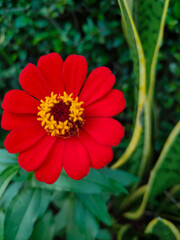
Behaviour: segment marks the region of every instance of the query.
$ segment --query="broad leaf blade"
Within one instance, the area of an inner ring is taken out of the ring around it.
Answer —
[[[88,209],[89,208],[85,208],[82,203],[79,199],[80,198],[76,198],[75,201],[75,221],[81,233],[83,233],[84,237],[86,236],[87,240],[93,240],[95,239],[99,229],[99,226],[95,218],[92,214]]]
[[[143,110],[145,102],[145,98],[146,94],[145,90],[146,78],[145,62],[144,55],[141,43],[131,14],[127,2],[124,0],[118,0],[119,5],[121,10],[122,18],[124,23],[124,27],[127,34],[128,41],[130,46],[131,56],[133,61],[134,67],[134,72],[136,83],[139,87],[138,86],[138,90],[137,111],[135,125],[132,137],[130,142],[126,150],[117,162],[111,167],[116,168],[123,165],[127,160],[128,160],[135,150],[142,134],[142,119]]]
[[[169,214],[173,217],[171,218],[174,219],[180,222],[180,213],[179,208],[180,204],[180,184],[177,184],[170,189],[172,190],[166,191],[164,192],[166,196],[161,203],[158,209],[158,212],[162,213],[160,212],[166,213],[166,217],[168,213]],[[173,204],[172,205],[172,200],[175,203]]]
[[[157,195],[161,193],[165,190],[175,185],[176,184],[180,183],[180,167],[176,167],[180,165],[180,147],[179,149],[180,143],[180,121],[179,121],[174,128],[168,138],[166,142],[158,160],[155,166],[151,172],[146,191],[142,202],[140,207],[134,212],[129,212],[124,214],[127,218],[134,219],[135,219],[139,218],[142,214],[146,206],[147,202],[151,200],[152,201]]]
[[[107,210],[106,203],[103,199],[101,195],[95,194],[78,194],[76,195],[85,207],[95,216],[101,221],[108,225],[111,225],[111,218]]]
[[[0,240],[4,240],[4,223],[5,215],[1,210],[0,212]]]
[[[18,239],[24,240],[29,239],[33,229],[33,226],[38,216],[43,214],[42,209],[46,210],[47,209],[43,206],[46,204],[42,204],[42,198],[46,196],[41,189],[29,189],[22,192],[15,197],[9,206],[6,214],[5,221],[5,239],[8,240],[20,240]]]
[[[73,199],[69,199],[69,205],[67,217],[66,228],[66,239],[69,240],[75,239],[84,240],[84,234],[80,232],[77,225],[75,221],[75,204]]]
[[[1,173],[0,178],[0,199],[1,197],[9,183],[18,171],[19,168],[16,164],[15,166],[11,166],[6,169]]]
[[[135,51],[133,48],[137,47],[132,44],[131,29],[134,23],[135,27],[134,35],[137,31],[141,41],[145,59],[146,63],[146,69],[145,69],[147,97],[145,103],[145,111],[142,117],[142,122],[143,130],[141,135],[137,130],[135,125],[134,134],[139,133],[136,137],[137,140],[135,144],[136,148],[134,152],[128,156],[126,156],[126,152],[123,154],[118,163],[113,166],[117,167],[123,164],[123,168],[128,170],[132,173],[137,175],[141,177],[147,164],[148,159],[150,159],[151,148],[152,142],[151,138],[152,122],[152,108],[153,96],[155,80],[155,69],[159,50],[163,34],[165,19],[168,7],[169,0],[164,0],[160,1],[152,0],[142,1],[144,0],[138,0],[133,3],[132,1],[118,0],[120,7],[121,7],[122,17],[125,35],[127,39],[131,49],[131,51]],[[134,63],[134,72],[137,80],[138,79],[136,58],[134,56],[137,54],[132,54],[132,58]],[[129,17],[129,21],[133,23],[128,26],[128,18],[124,18],[127,14]],[[129,145],[130,147],[131,141]]]
[[[159,240],[179,240],[180,238],[180,234],[178,230],[174,225],[174,224],[167,220],[159,217],[154,219],[148,224],[148,225],[145,231],[146,234],[152,234],[158,237]]]
[[[126,224],[121,226],[119,231],[118,232],[117,240],[139,240],[137,236],[136,237],[136,233],[135,231],[130,224]]]
[[[67,197],[62,203],[61,209],[59,213],[55,216],[55,234],[56,234],[60,231],[66,226],[68,222],[69,216],[69,215],[73,214],[71,213],[72,205],[73,203],[71,199]]]
[[[18,182],[14,182],[8,186],[1,199],[0,200],[0,205],[2,208],[2,209],[6,210],[9,205],[10,201],[16,196],[23,184],[24,183]]]
[[[159,50],[161,42],[163,35],[166,13],[168,8],[169,0],[163,0],[159,1],[153,0],[137,0],[137,4],[134,5],[135,9],[134,14],[135,23],[140,37],[143,48],[146,61],[146,72],[147,82],[146,80],[147,86],[146,84],[147,91],[153,91],[154,87],[155,75],[155,68]]]
[[[50,185],[45,184],[39,182],[34,179],[33,178],[32,186],[51,190],[64,191],[68,191],[84,193],[99,193],[104,192],[123,193],[127,193],[127,191],[122,185],[117,182],[112,182],[111,179],[106,176],[99,171],[92,169],[91,169],[90,173],[86,177],[81,180],[77,181],[72,179],[65,174],[65,172],[62,172],[59,178],[54,184]]]
[[[107,229],[100,229],[96,237],[98,240],[112,240],[112,238],[110,234]]]
[[[121,185],[125,187],[128,186],[132,185],[132,184],[137,182],[138,180],[138,178],[131,174],[122,170],[112,170],[108,168],[104,168],[100,170],[100,173],[104,175],[105,177],[110,179],[115,182],[116,182]]]
[[[50,203],[51,199],[51,191],[42,189],[41,191],[40,189],[40,194],[39,205],[38,218],[43,216],[44,213],[47,209]]]
[[[6,149],[0,149],[0,172],[1,172],[8,167],[12,165],[17,164],[17,159],[16,155],[8,153]]]
[[[53,240],[54,232],[54,217],[53,215],[50,211],[46,213],[36,224],[32,234],[30,240],[41,240],[39,239],[48,240]]]
[[[164,30],[165,20],[169,3],[169,0],[155,1],[157,0],[138,0],[135,5],[137,9],[134,12],[137,14],[133,17],[136,19],[136,24],[143,48],[144,53],[146,62],[146,79],[147,101],[144,108],[146,109],[145,116],[144,143],[142,159],[138,171],[138,176],[141,177],[147,164],[147,162],[150,158],[152,146],[152,138],[151,134],[152,128],[152,107],[154,93],[155,77],[156,65],[161,42],[162,40]]]

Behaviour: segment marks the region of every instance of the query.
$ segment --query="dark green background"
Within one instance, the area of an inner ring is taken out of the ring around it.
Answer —
[[[131,135],[133,124],[134,92],[132,89],[136,88],[132,72],[132,63],[130,58],[129,49],[124,38],[121,25],[120,11],[116,0],[109,1],[105,0],[100,1],[90,0],[79,1],[67,0],[53,1],[55,0],[27,1],[22,0],[16,1],[4,1],[0,0],[0,105],[4,95],[8,90],[19,88],[18,77],[21,70],[30,62],[36,64],[39,57],[50,52],[58,52],[64,59],[71,54],[81,54],[87,57],[89,72],[96,67],[104,65],[109,67],[115,75],[117,80],[116,87],[124,92],[127,103],[126,110],[119,117],[126,130],[126,135],[120,146],[121,150],[125,149]],[[159,62],[157,66],[157,75],[155,95],[155,127],[154,136],[156,140],[154,150],[158,155],[170,131],[177,121],[180,113],[180,86],[180,43],[180,4],[178,0],[171,0],[166,22],[164,38],[159,56]],[[0,128],[0,147],[3,147],[4,138],[8,133]],[[117,158],[120,153],[115,150]],[[2,109],[0,109],[0,118],[2,113]]]

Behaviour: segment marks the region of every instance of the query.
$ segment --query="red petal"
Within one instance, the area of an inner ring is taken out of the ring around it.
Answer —
[[[25,92],[20,90],[12,90],[8,92],[7,93],[5,96],[2,104],[2,108],[10,112],[17,113],[35,113],[35,115],[38,111],[37,107],[39,106],[40,102]]]
[[[121,124],[117,121],[111,118],[87,118],[85,124],[83,128],[88,132],[90,136],[94,138],[98,143],[109,146],[115,146],[119,144],[124,135],[124,130]]]
[[[48,87],[48,86],[45,79],[39,69],[34,65],[30,63],[21,71],[19,78],[19,81],[22,88],[31,95],[37,98],[38,99],[43,99],[49,94]]]
[[[65,62],[64,62],[62,71],[63,79],[66,91],[68,94],[73,93],[73,97],[76,97],[79,93],[87,74],[87,63],[85,57],[76,55],[70,55],[70,56],[66,58]]]
[[[63,165],[64,144],[64,140],[63,138],[59,138],[57,142],[54,145],[51,151],[50,151],[42,165],[35,171],[35,176],[38,181],[40,181],[44,182],[48,184],[52,184],[57,180],[60,175]]]
[[[15,128],[18,128],[25,125],[30,125],[37,122],[37,116],[33,114],[16,114],[8,112],[4,110],[2,117],[1,124],[2,128],[6,130],[11,130]]]
[[[68,176],[72,178],[72,179],[79,180],[86,176],[88,173],[90,169],[90,161],[89,156],[86,150],[76,137],[72,137],[67,139],[66,139],[65,143],[64,162],[63,161],[64,168]]]
[[[123,94],[121,91],[114,89],[112,89],[109,93],[99,100],[91,104],[86,107],[84,113],[85,113],[85,117],[93,117],[91,116],[100,117],[111,117],[120,113],[125,108],[126,104],[126,102]]]
[[[115,82],[115,77],[107,67],[99,67],[97,68],[91,72],[86,81],[83,87],[79,97],[80,101],[84,101],[84,106],[86,106],[95,101],[99,99],[109,92],[110,90],[113,86]]]
[[[47,84],[48,84],[50,93],[53,92],[58,94],[60,93],[62,94],[64,90],[64,85],[62,79],[62,69],[63,61],[59,54],[55,53],[51,53],[41,57],[38,62],[38,67],[41,71],[43,75],[46,80]]]
[[[37,144],[33,145],[32,147],[25,151],[20,153],[18,159],[19,165],[24,169],[27,171],[32,171],[36,169],[41,166],[42,162],[43,163],[51,149],[57,138],[46,135],[39,140]]]
[[[79,139],[81,142],[86,148],[89,154],[91,163],[91,167],[97,169],[103,168],[106,165],[111,161],[112,161],[113,157],[113,152],[111,147],[107,147],[99,144],[92,139],[85,131],[81,130],[80,134]]]
[[[47,134],[45,130],[41,127],[39,123],[30,125],[26,126],[23,126],[12,130],[7,136],[4,143],[5,148],[11,153],[18,153],[24,151],[30,147],[34,144],[43,136]]]

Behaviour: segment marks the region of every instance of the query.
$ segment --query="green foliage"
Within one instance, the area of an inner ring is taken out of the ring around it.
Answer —
[[[4,221],[5,215],[1,210],[0,213],[0,240],[3,240],[4,236]]]
[[[41,239],[46,240],[51,240],[53,239],[54,231],[54,219],[53,215],[51,211],[48,211],[42,218],[38,220],[34,228],[34,230],[30,238],[30,240],[37,240]]]
[[[7,186],[12,179],[13,177],[17,172],[19,167],[17,166],[11,166],[9,167],[2,172],[0,176],[0,199]]]
[[[179,183],[180,183],[180,172],[179,168],[176,167],[179,166],[180,157],[179,159],[180,153],[180,147],[179,149],[180,143],[180,122],[179,122],[174,129],[166,143],[158,160],[156,165],[152,171],[151,173],[153,182],[151,182],[152,185],[156,184],[154,188],[152,187],[151,194],[149,197],[149,200],[153,198],[163,191]],[[167,177],[162,181],[158,181],[158,179],[163,179],[164,177],[165,176]]]
[[[90,173],[85,177],[81,180],[77,181],[70,178],[63,171],[61,174],[61,178],[60,178],[52,185],[48,185],[44,183],[39,182],[33,178],[32,181],[32,186],[34,187],[38,187],[44,189],[54,190],[61,191],[68,191],[84,193],[99,193],[104,192],[123,193],[127,193],[127,190],[123,187],[123,183],[126,186],[131,184],[135,182],[137,182],[137,178],[130,174],[126,173],[127,172],[117,170],[115,171],[108,169],[106,169],[107,175],[102,173],[104,173],[104,171],[99,171],[92,169],[91,169]],[[128,179],[126,183],[124,183],[123,177],[124,175]],[[115,174],[119,176],[115,179]]]
[[[4,233],[5,239],[17,239],[15,240],[21,239],[23,240],[28,239],[33,229],[33,226],[38,217],[43,215],[48,205],[47,204],[50,200],[47,196],[46,192],[38,189],[31,189],[24,191],[15,197],[9,206],[5,217],[5,229]]]
[[[150,236],[157,236],[159,240],[176,240],[180,239],[180,235],[177,228],[170,222],[165,219],[158,218],[153,220],[148,224],[148,225],[145,231],[147,233],[152,235]]]
[[[166,142],[166,143],[163,149],[155,166],[151,171],[148,184],[146,189],[142,203],[138,210],[134,212],[130,213],[125,213],[126,217],[135,219],[139,217],[145,209],[147,202],[151,201],[165,190],[175,185],[180,183],[180,179],[179,175],[180,175],[179,169],[176,168],[179,164],[180,158],[179,159],[180,153],[180,147],[179,149],[180,141],[180,122],[178,122],[176,126],[175,126]]]
[[[109,239],[109,233],[100,228],[99,222],[102,222],[106,225],[111,226],[113,222],[107,208],[107,202],[109,199],[110,193],[114,193],[116,195],[127,195],[127,191],[125,188],[137,182],[137,178],[130,174],[121,170],[114,170],[108,169],[96,170],[92,169],[89,175],[80,181],[71,180],[63,171],[61,176],[57,182],[52,185],[41,183],[35,180],[32,175],[19,170],[16,157],[2,150],[0,153],[0,157],[2,165],[7,159],[6,168],[0,175],[0,182],[2,182],[0,190],[2,197],[0,200],[0,206],[6,213],[4,227],[4,233],[5,239],[29,239],[36,239],[40,236],[44,236],[44,239],[52,239],[57,235],[61,234],[65,230],[67,239],[78,239],[86,240],[88,235],[88,239],[92,240],[96,238],[101,239],[103,235],[107,239]],[[51,211],[45,213],[50,203],[51,202],[59,211],[54,218]],[[45,230],[44,235],[41,232],[44,225],[47,225]],[[13,183],[9,184],[13,177]],[[75,195],[71,195],[73,191]]]
[[[7,168],[7,167],[17,164],[17,159],[15,155],[10,154],[4,149],[0,149],[0,157],[1,155],[0,160],[0,172],[1,172]]]
[[[136,91],[136,98],[135,98],[137,105],[137,109],[135,108],[136,113],[136,117],[134,125],[134,129],[132,137],[130,142],[124,154],[120,158],[114,165],[115,168],[121,166],[128,161],[132,168],[129,170],[136,174],[137,174],[137,167],[138,169],[140,164],[139,162],[141,158],[143,151],[143,147],[139,146],[137,147],[142,141],[144,134],[144,125],[143,127],[144,121],[141,119],[144,119],[144,110],[146,98],[146,70],[145,59],[142,46],[139,38],[137,30],[134,23],[127,3],[122,0],[118,0],[119,6],[122,13],[122,21],[124,28],[124,32],[131,50],[131,54],[133,62],[135,79],[138,86],[138,92]],[[138,157],[134,160],[134,155]],[[146,116],[148,111],[145,111]],[[134,164],[136,166],[134,169]]]

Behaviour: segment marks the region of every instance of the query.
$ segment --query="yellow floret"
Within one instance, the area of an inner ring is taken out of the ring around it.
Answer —
[[[75,101],[72,97],[72,93],[68,95],[65,91],[61,97],[60,93],[59,95],[55,94],[52,92],[50,98],[49,96],[45,97],[45,100],[40,100],[40,104],[38,107],[39,112],[37,114],[38,118],[36,120],[41,121],[41,126],[52,136],[64,136],[66,137],[70,135],[70,130],[73,129],[74,125],[77,121],[81,123],[81,126],[84,122],[83,115],[84,109],[81,105],[84,103],[82,101],[78,103],[78,97],[75,98]],[[51,109],[57,104],[61,102],[59,101],[63,101],[66,105],[69,105],[69,109],[70,113],[69,115],[69,119],[64,121],[64,122],[60,121],[56,121],[51,113]],[[75,129],[77,130],[78,128],[75,124]]]

